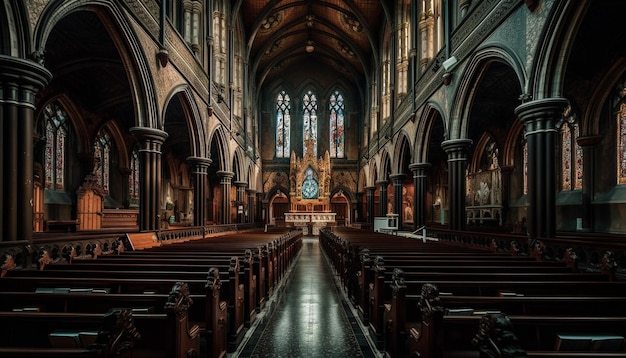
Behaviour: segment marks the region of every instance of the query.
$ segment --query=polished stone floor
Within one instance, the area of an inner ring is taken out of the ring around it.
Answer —
[[[302,250],[277,291],[274,302],[268,302],[270,313],[257,319],[255,324],[248,333],[239,351],[229,356],[234,357],[266,358],[325,357],[363,357],[367,358],[382,356],[371,349],[371,343],[364,329],[355,316],[353,308],[348,304],[343,294],[338,289],[330,267],[320,248],[317,237],[304,237]]]

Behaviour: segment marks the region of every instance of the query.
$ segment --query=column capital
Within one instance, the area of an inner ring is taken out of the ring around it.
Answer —
[[[556,115],[560,115],[565,109],[569,102],[566,98],[549,98],[530,101],[522,104],[515,108],[514,112],[522,122],[527,122],[539,119],[553,118]]]
[[[442,149],[448,153],[452,152],[465,150],[469,148],[473,143],[474,142],[470,139],[450,139],[452,140],[447,140],[442,142],[441,145]]]
[[[432,166],[430,163],[422,162],[416,162],[409,165],[409,169],[415,173],[422,171],[431,167]]]
[[[239,188],[245,187],[249,184],[247,182],[243,181],[235,181],[234,180],[233,185]]]
[[[247,188],[246,191],[247,192],[249,196],[255,195],[258,192],[255,189]]]
[[[383,186],[388,185],[388,181],[386,180],[379,180],[374,183],[378,186]]]
[[[406,174],[404,173],[394,173],[396,174],[391,174],[390,177],[394,183],[402,181],[406,176]]]
[[[232,179],[234,177],[234,173],[229,171],[219,170],[221,171],[217,171],[217,173],[216,173],[219,177],[224,178]]]
[[[11,56],[0,55],[0,80],[4,82],[14,82],[20,85],[30,85],[38,88],[42,88],[52,80],[52,76],[51,72],[41,65],[39,63]]]
[[[168,136],[168,133],[159,129],[147,127],[133,127],[129,129],[130,133],[138,139],[143,140],[150,140],[162,144],[164,143]]]
[[[213,159],[194,156],[188,156],[186,159],[190,164],[195,165],[201,167],[209,167],[212,162],[212,160]]]
[[[367,192],[372,192],[376,190],[376,186],[366,186],[365,188],[364,186],[364,190]]]

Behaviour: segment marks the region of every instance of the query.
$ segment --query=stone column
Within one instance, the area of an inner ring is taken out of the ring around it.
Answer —
[[[392,180],[394,193],[393,208],[394,213],[398,215],[398,229],[402,230],[403,222],[403,214],[402,205],[403,201],[402,192],[402,187],[403,181],[407,174],[401,173],[397,173],[390,176]]]
[[[0,55],[0,143],[2,150],[0,157],[0,223],[2,230],[2,241],[32,240],[33,226],[33,200],[34,188],[33,181],[34,122],[35,94],[51,81],[53,75],[41,65],[32,61],[8,56]]]
[[[472,143],[472,139],[455,139],[442,142],[441,146],[448,155],[449,207],[449,227],[453,230],[462,230],[465,228],[466,216],[465,210],[466,200],[466,172],[468,152],[468,148]]]
[[[388,181],[386,180],[380,180],[375,183],[379,188],[379,215],[382,216],[386,216],[387,212],[388,212],[387,205],[388,198],[387,191]]]
[[[140,147],[139,151],[140,171],[140,196],[139,227],[140,231],[160,230],[160,219],[166,219],[160,217],[161,204],[160,201],[160,193],[162,189],[162,166],[161,147],[168,136],[166,132],[158,129],[143,127],[133,127],[129,131],[138,139]]]
[[[426,219],[425,220],[426,210],[426,202],[425,198],[426,194],[426,177],[425,173],[426,169],[430,167],[430,163],[414,163],[409,166],[409,168],[413,173],[414,194],[413,192],[413,223],[414,221],[413,229],[415,230],[425,225]]]
[[[247,185],[247,182],[241,181],[236,181],[232,184],[234,184],[236,188],[236,196],[235,200],[236,208],[236,213],[237,223],[245,223],[244,215],[245,197],[246,199],[245,193]]]
[[[231,185],[231,181],[234,176],[234,172],[224,171],[218,171],[217,174],[220,178],[220,182],[222,193],[222,219],[222,224],[231,224],[231,216],[230,212],[231,204],[231,197],[230,193]]]
[[[592,204],[595,188],[594,172],[595,168],[595,148],[602,140],[602,136],[590,136],[586,137],[579,137],[577,140],[578,145],[582,146],[583,156],[583,176],[582,199],[582,231],[594,231],[595,223]]]
[[[375,191],[376,187],[374,186],[369,186],[364,188],[366,192],[367,208],[367,223],[373,224],[375,215],[374,211],[375,207]]]
[[[357,192],[356,195],[357,202],[356,205],[356,210],[354,210],[354,217],[352,218],[352,222],[362,222],[365,217],[363,215],[363,199],[364,193],[362,192]]]
[[[248,216],[247,217],[247,222],[250,223],[254,223],[255,221],[255,214],[256,216],[255,210],[256,190],[252,189],[248,189],[246,190],[248,198],[247,209]]]
[[[261,192],[257,192],[256,195],[256,218],[255,222],[267,222],[263,214],[265,208],[266,211],[267,210],[266,206],[263,201],[263,193]]]
[[[186,158],[192,167],[192,175],[194,179],[194,194],[193,201],[194,205],[193,212],[194,212],[193,221],[193,226],[202,226],[206,225],[206,203],[205,196],[206,198],[205,188],[207,187],[208,175],[208,168],[212,162],[212,159],[207,158],[191,156]]]
[[[515,113],[525,126],[528,149],[528,216],[527,221],[528,233],[531,238],[544,237],[554,237],[556,232],[556,194],[555,141],[557,130],[554,123],[562,114],[568,102],[565,98],[548,98],[524,103],[516,108]]]

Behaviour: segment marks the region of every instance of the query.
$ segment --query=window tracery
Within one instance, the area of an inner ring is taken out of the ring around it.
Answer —
[[[329,118],[330,138],[330,154],[331,158],[343,158],[345,155],[345,140],[344,123],[345,119],[344,114],[345,108],[343,95],[339,91],[335,91],[330,97],[329,106],[330,114]]]
[[[291,119],[290,114],[291,110],[290,97],[284,90],[278,94],[276,101],[276,147],[275,154],[277,158],[288,158],[290,155],[290,123]]]
[[[45,167],[45,189],[63,190],[65,185],[64,178],[66,158],[65,152],[69,135],[69,121],[66,111],[57,103],[52,103],[45,107],[44,111],[45,125],[45,135],[46,141],[44,157]]]
[[[306,145],[306,141],[310,139],[313,143],[312,144],[313,156],[316,157],[317,155],[317,111],[318,107],[317,102],[316,95],[311,92],[313,91],[308,91],[303,97],[303,108],[302,106],[303,114],[303,153],[305,157],[308,149]]]

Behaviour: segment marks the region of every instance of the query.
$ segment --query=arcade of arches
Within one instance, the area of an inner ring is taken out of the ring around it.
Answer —
[[[396,214],[402,231],[431,226],[460,230],[492,230],[535,237],[553,237],[565,232],[626,234],[626,72],[623,15],[626,3],[620,0],[477,1],[473,0],[386,1],[152,0],[114,1],[7,0],[0,7],[0,148],[0,221],[3,242],[17,244],[62,233],[104,231],[157,231],[170,228],[219,225],[287,225],[286,214],[304,211],[334,213],[334,224],[371,228],[375,217]],[[291,173],[294,158],[304,159],[298,173]],[[615,39],[606,46],[598,38]]]

